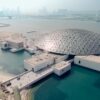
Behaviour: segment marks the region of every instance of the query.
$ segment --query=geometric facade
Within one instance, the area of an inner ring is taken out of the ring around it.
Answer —
[[[45,35],[44,36],[39,38],[39,39],[35,41],[35,44],[37,47],[47,51],[61,54],[65,54],[78,55],[87,55],[96,54],[100,54],[100,34],[85,30],[77,29],[67,29],[65,30],[61,30],[57,32],[52,33]]]

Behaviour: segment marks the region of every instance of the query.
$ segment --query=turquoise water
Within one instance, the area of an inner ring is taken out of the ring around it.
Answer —
[[[68,73],[61,77],[60,78],[53,74],[44,79],[32,86],[32,100],[100,100],[100,73],[92,70],[87,69],[74,65],[72,66],[72,70]],[[18,74],[24,71],[24,69],[23,60],[30,57],[31,55],[28,53],[27,52],[11,53],[7,51],[2,51],[1,49],[0,54],[0,71],[4,71],[8,72],[12,74]]]
[[[30,57],[32,55],[28,55],[30,54],[26,52],[21,51],[23,52],[14,53],[10,53],[12,52],[0,50],[0,71],[6,72],[16,75],[22,73],[24,71],[24,67],[23,62],[24,64],[24,59],[26,59]]]
[[[46,79],[41,82],[41,84],[39,84],[33,87],[32,100],[100,100],[100,73],[99,73],[95,71],[90,70],[79,67],[75,65],[73,65],[72,68],[71,72],[67,74],[60,78],[55,75],[52,75],[50,76]]]
[[[74,65],[73,64],[71,72],[67,74],[60,78],[53,74],[32,86],[32,100],[100,100],[100,73],[95,71],[90,70]],[[13,32],[26,33],[32,31],[51,31],[69,28],[76,28],[85,29],[96,32],[100,33],[100,23],[89,21],[68,20],[61,20],[51,19],[53,20],[45,19],[22,19],[4,20],[0,19],[0,22],[10,24],[10,26],[8,27],[0,27],[0,32],[4,31],[9,32]],[[4,51],[0,50],[0,71],[2,71],[17,75],[18,74],[22,73],[24,70],[23,60],[30,57],[29,53],[25,52],[13,53],[7,52],[9,51]]]

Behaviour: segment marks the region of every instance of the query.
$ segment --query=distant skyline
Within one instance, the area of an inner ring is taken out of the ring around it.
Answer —
[[[100,0],[0,0],[0,10],[5,9],[13,10],[20,9],[21,12],[24,13],[30,14],[32,13],[36,13],[41,9],[45,8],[46,9],[50,12],[51,12],[55,11],[59,9],[63,9],[74,10],[74,11],[78,10],[78,11],[82,10],[86,11],[90,10],[88,11],[95,10],[100,10]]]

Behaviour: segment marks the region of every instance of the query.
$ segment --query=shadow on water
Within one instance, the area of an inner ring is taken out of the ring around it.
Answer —
[[[15,54],[19,54],[19,55],[25,52],[23,51],[25,50],[23,50],[13,53],[9,50],[11,49],[4,49],[6,50],[2,49],[1,48],[1,52],[4,53],[8,53]]]
[[[93,83],[88,83],[95,88],[100,89],[100,73],[99,71],[97,71],[90,69],[80,66],[76,65],[78,66],[74,65],[73,68],[73,70],[76,70],[77,72],[84,73],[84,74],[86,77],[87,79],[87,76],[89,80],[93,80]],[[97,77],[98,75],[99,77]],[[88,77],[89,76],[91,77]]]
[[[47,89],[49,88],[46,89],[45,86],[43,89],[43,86],[38,89],[35,93],[34,95],[35,95],[33,100],[65,100],[66,96],[64,93],[57,88],[55,86],[57,85],[53,85],[52,88]],[[54,89],[55,87],[55,91]]]
[[[50,99],[55,100],[65,100],[66,96],[62,91],[57,88],[58,84],[59,86],[59,82],[57,79],[56,81],[54,77],[51,77],[53,78],[49,78],[47,81],[43,82],[45,83],[43,84],[34,92],[34,96],[33,100],[52,100]]]
[[[40,80],[37,82],[31,85],[29,88],[33,88],[37,86],[41,85],[41,83],[45,82],[47,80],[51,77],[52,77],[52,74],[46,77],[41,80]]]
[[[19,55],[24,53],[26,51],[23,50],[13,53]]]
[[[99,74],[99,72],[85,67],[77,65],[73,65],[72,68],[73,73],[75,71],[82,73],[84,73],[88,75],[93,74],[91,73]]]
[[[47,77],[43,79],[31,86],[31,88],[33,88],[32,96],[32,100],[52,100],[50,99],[55,100],[64,100],[69,97],[67,96],[69,95],[67,95],[62,91],[58,88],[58,86],[62,80],[63,80],[69,76],[71,72],[71,71],[68,72],[64,74],[64,75],[60,77],[54,74],[52,74]],[[35,91],[33,90],[37,87],[38,87]]]
[[[99,89],[100,89],[100,77],[95,81],[94,86]]]
[[[67,72],[61,76],[57,76],[56,74],[53,74],[53,76],[56,80],[60,81],[65,79],[65,78],[69,77],[70,74],[71,76],[72,71],[69,71]]]
[[[52,78],[54,81],[58,82],[69,76],[71,73],[71,71],[68,71],[68,72],[62,75],[63,76],[58,76],[54,74],[52,74],[48,76],[37,82],[29,87],[29,88],[33,88],[39,85],[41,85],[41,83],[48,82],[48,80]]]
[[[51,75],[40,81],[39,82],[38,84],[36,83],[33,88],[32,95],[32,100],[52,100],[50,99],[55,100],[99,100],[100,84],[100,73],[96,71],[92,70],[82,67],[74,65],[73,64],[71,71],[68,72],[63,75],[64,76],[59,77],[54,74]]]

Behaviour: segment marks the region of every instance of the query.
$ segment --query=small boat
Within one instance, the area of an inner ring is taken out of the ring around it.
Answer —
[[[14,48],[13,48],[9,50],[13,53],[23,50],[23,48],[18,48],[20,49]]]

